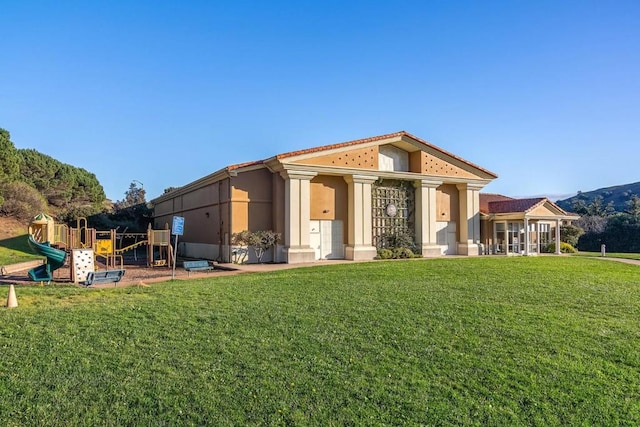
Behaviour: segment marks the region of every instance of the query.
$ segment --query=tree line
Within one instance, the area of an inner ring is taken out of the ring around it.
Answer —
[[[0,215],[13,217],[25,222],[42,211],[51,214],[60,222],[71,222],[80,217],[85,217],[94,222],[102,223],[106,227],[125,221],[131,223],[131,228],[142,228],[140,217],[151,218],[150,210],[146,207],[144,190],[132,183],[123,200],[112,204],[108,202],[102,185],[94,174],[82,168],[63,163],[34,149],[18,149],[11,140],[9,131],[0,127]]]
[[[603,196],[598,196],[589,202],[579,199],[573,200],[572,211],[580,215],[580,219],[574,223],[575,230],[572,234],[575,239],[575,244],[578,249],[584,251],[600,251],[601,245],[605,243],[607,252],[631,252],[636,253],[640,252],[640,197],[634,194],[629,197],[626,203],[626,208],[621,212],[616,211],[612,202],[604,203]]]

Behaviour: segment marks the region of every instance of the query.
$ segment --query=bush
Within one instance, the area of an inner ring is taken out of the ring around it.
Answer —
[[[0,213],[7,216],[11,216],[19,220],[24,221],[30,220],[34,216],[42,212],[46,211],[47,207],[46,201],[40,193],[34,188],[23,182],[12,182],[4,185],[1,191],[4,198],[4,202],[0,209]]]
[[[383,248],[384,249],[379,249],[377,253],[377,258],[380,259],[392,259],[394,254],[392,250]]]
[[[398,259],[404,259],[413,258],[414,254],[412,250],[408,248],[404,248],[400,247],[401,248],[394,248],[393,253],[393,258]]]
[[[561,254],[562,253],[576,253],[579,251],[571,245],[565,242],[561,242],[560,247]],[[546,252],[551,253],[555,253],[555,243],[551,243],[546,247]]]
[[[233,233],[231,241],[232,245],[236,246],[233,251],[234,259],[234,263],[245,263],[248,253],[248,247],[253,248],[258,262],[261,263],[264,253],[276,245],[281,237],[280,233],[277,233],[271,230],[262,230],[254,232],[244,230],[237,233]]]

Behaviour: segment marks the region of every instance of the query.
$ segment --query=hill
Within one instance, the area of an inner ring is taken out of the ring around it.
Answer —
[[[581,200],[587,205],[600,196],[604,205],[611,203],[616,212],[624,212],[627,208],[627,204],[633,194],[640,196],[640,182],[635,183],[615,186],[602,188],[586,192],[580,192],[575,196],[562,200],[557,201],[556,204],[567,211],[572,211],[574,203]]]

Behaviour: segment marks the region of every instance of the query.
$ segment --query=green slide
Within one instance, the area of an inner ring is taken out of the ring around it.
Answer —
[[[37,253],[46,257],[46,264],[41,265],[32,269],[28,273],[30,278],[34,281],[51,281],[53,278],[53,272],[63,266],[67,255],[65,251],[54,248],[50,246],[49,242],[40,243],[35,240],[32,235],[29,235],[29,246]]]

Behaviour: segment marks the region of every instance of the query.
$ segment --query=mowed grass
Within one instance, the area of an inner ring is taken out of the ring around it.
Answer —
[[[397,261],[322,266],[274,272],[162,283],[147,288],[85,289],[63,286],[17,287],[18,309],[0,309],[0,424],[5,425],[553,425],[640,425],[640,267],[580,257],[484,257],[480,258]]]
[[[610,253],[606,252],[604,257],[615,258],[629,259],[636,260],[640,260],[640,254],[636,253],[624,253],[614,252]],[[577,253],[571,255],[575,256],[598,257],[602,257],[601,252],[587,252],[581,251]]]
[[[24,235],[13,237],[0,240],[0,266],[3,266],[38,259],[43,259],[43,257],[35,254],[28,245],[28,235]]]

